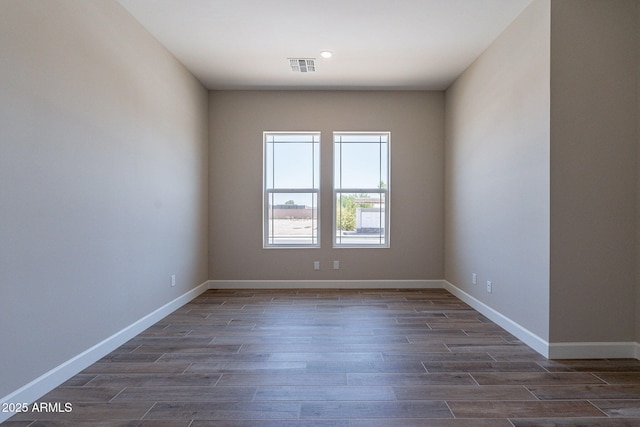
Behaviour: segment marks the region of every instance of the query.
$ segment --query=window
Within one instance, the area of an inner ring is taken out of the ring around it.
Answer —
[[[285,247],[319,247],[319,225],[320,157],[320,132],[264,132],[264,153],[263,244],[264,248]]]
[[[389,160],[390,132],[360,133],[335,132],[334,137],[334,199],[335,203],[334,226],[334,247],[389,247],[389,218],[390,164]]]

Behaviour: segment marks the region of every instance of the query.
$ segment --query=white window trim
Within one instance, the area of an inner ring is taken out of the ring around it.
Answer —
[[[335,142],[336,136],[343,135],[387,135],[387,180],[385,189],[375,188],[336,188],[336,174],[334,169],[332,178],[333,184],[333,212],[332,235],[333,248],[337,249],[344,248],[357,248],[380,249],[390,248],[390,199],[389,197],[391,185],[391,131],[334,131],[332,135],[333,155],[333,167],[335,168],[336,143]],[[339,243],[337,241],[337,193],[369,193],[384,194],[385,206],[385,227],[384,242],[376,245]]]
[[[289,249],[293,248],[300,249],[317,249],[321,247],[321,214],[320,210],[321,200],[321,183],[322,179],[321,160],[321,131],[264,131],[262,144],[263,148],[263,207],[262,211],[263,223],[263,249]],[[317,188],[289,188],[267,189],[267,135],[317,135],[319,145],[318,164],[319,180],[318,178]],[[315,221],[317,226],[317,230],[315,238],[315,243],[307,244],[275,244],[269,243],[269,225],[268,223],[269,195],[274,194],[281,194],[308,193],[316,195],[316,210]]]

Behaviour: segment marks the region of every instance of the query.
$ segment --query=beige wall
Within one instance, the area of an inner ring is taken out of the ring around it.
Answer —
[[[538,0],[525,10],[446,92],[446,180],[445,278],[454,285],[544,339],[548,339],[549,282],[549,0]],[[492,294],[486,292],[486,280],[493,282]],[[472,284],[472,272],[477,274],[477,285]]]
[[[535,1],[447,91],[446,96],[446,273],[446,279],[549,342],[554,343],[626,342],[636,340],[638,268],[638,72],[639,1],[539,1]],[[494,281],[494,294],[487,295],[483,287],[486,279]],[[470,275],[478,272],[481,285],[470,285]]]
[[[219,280],[443,279],[443,92],[289,92],[213,91],[210,96],[210,278]],[[321,249],[262,249],[262,131],[321,131]],[[332,249],[332,131],[352,131],[391,131],[391,249]],[[331,270],[332,260],[340,260],[340,270]],[[314,260],[321,261],[321,271],[313,271]]]
[[[0,396],[5,396],[207,280],[207,91],[115,1],[20,0],[0,2],[0,273]],[[177,286],[170,288],[170,274],[177,274]]]
[[[551,248],[550,268],[551,296],[550,316],[551,342],[602,342],[631,341],[634,337],[636,271],[637,187],[637,72],[639,46],[635,36],[638,26],[637,1],[566,0],[552,3],[551,14]]]

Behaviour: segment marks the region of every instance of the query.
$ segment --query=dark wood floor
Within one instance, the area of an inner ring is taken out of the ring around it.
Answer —
[[[7,421],[7,426],[192,426],[403,426],[640,426],[640,361],[632,360],[548,361],[445,290],[210,290],[138,336],[38,401],[72,403],[71,413],[21,413]]]

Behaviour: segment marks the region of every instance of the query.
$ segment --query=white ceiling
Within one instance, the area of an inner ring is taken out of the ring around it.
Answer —
[[[533,0],[117,0],[165,46],[209,89],[372,89],[445,90]],[[313,73],[293,73],[287,58],[316,58],[317,71]],[[331,59],[321,59],[319,52],[326,49],[335,52]]]

